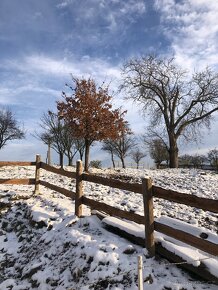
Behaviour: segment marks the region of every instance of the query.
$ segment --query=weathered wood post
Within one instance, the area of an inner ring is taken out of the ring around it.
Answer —
[[[145,245],[151,258],[155,255],[155,250],[154,231],[154,225],[153,206],[152,186],[152,179],[150,178],[143,178],[142,181],[142,189],[144,206],[145,226]]]
[[[75,215],[79,217],[81,217],[83,213],[82,210],[82,203],[83,189],[83,185],[82,178],[83,168],[82,161],[77,161],[76,166],[76,187],[75,204]]]
[[[40,175],[40,167],[41,157],[40,155],[36,155],[36,163],[35,178],[35,189],[34,193],[37,194],[39,193]]]

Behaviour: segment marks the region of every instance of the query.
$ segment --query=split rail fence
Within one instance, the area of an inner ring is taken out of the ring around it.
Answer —
[[[43,162],[41,162],[40,156],[38,154],[35,162],[0,162],[0,167],[5,166],[35,166],[35,179],[0,179],[0,184],[14,184],[35,185],[35,193],[39,193],[39,186],[41,185],[70,197],[75,200],[75,214],[79,217],[83,216],[82,204],[89,207],[93,210],[101,211],[109,215],[129,220],[141,224],[145,225],[145,246],[148,252],[151,257],[155,255],[155,248],[158,248],[155,244],[154,231],[160,232],[203,251],[215,256],[218,256],[218,245],[202,238],[158,222],[154,221],[153,208],[153,197],[162,199],[215,213],[218,213],[218,200],[203,198],[162,188],[157,186],[152,185],[152,180],[149,178],[142,178],[142,183],[129,183],[118,180],[95,175],[83,172],[82,162],[78,160],[76,167],[76,172],[72,172],[50,166]],[[144,212],[144,216],[134,213],[116,208],[105,203],[94,200],[85,196],[83,188],[83,181],[94,183],[136,193],[141,194],[143,198]],[[76,192],[71,191],[40,179],[40,169],[43,169],[47,171],[71,178],[76,180]]]

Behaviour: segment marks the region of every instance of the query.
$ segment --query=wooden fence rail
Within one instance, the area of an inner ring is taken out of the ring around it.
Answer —
[[[158,222],[154,222],[154,229],[157,231],[162,233],[166,235],[174,238],[180,241],[190,245],[194,247],[210,254],[213,255],[217,256],[218,254],[218,245],[211,242],[195,236],[181,230],[177,229],[175,229],[169,226]]]
[[[203,198],[189,194],[181,193],[167,189],[165,189],[155,186],[152,187],[153,191],[153,196],[159,198],[160,198],[182,204],[212,212],[217,213],[218,213],[218,200],[209,199],[207,198]]]
[[[35,185],[36,181],[35,182],[35,178],[26,178],[14,179],[8,178],[6,179],[0,179],[0,184],[4,184],[19,185]],[[22,161],[0,161],[0,167],[9,166],[36,166],[36,162]]]
[[[43,186],[55,191],[60,193],[64,195],[73,199],[75,199],[75,195],[76,193],[61,187],[55,185],[45,181],[41,180],[40,179],[40,184],[43,185]]]
[[[30,178],[28,179],[0,179],[0,184],[4,184],[19,185],[35,185],[35,178]]]
[[[97,176],[93,174],[82,173],[82,178],[85,182],[86,181],[99,184],[110,187],[119,189],[133,192],[142,194],[142,185],[137,183],[127,183],[119,180],[108,178],[103,177],[101,176]]]
[[[214,200],[177,192],[165,189],[152,185],[151,179],[142,179],[142,184],[134,183],[127,183],[122,181],[86,173],[83,172],[81,160],[77,162],[77,167],[76,172],[72,172],[50,166],[40,160],[40,156],[36,156],[36,162],[0,162],[0,166],[36,166],[35,178],[25,179],[0,179],[0,184],[35,184],[35,192],[39,192],[39,184],[53,190],[61,193],[68,197],[75,199],[75,214],[79,217],[83,215],[82,205],[88,206],[92,209],[102,211],[109,215],[119,217],[145,225],[145,245],[152,257],[155,254],[154,231],[157,231],[181,241],[208,253],[214,255],[218,255],[218,245],[190,234],[155,221],[153,215],[153,197],[159,198],[178,203],[216,213],[218,213],[218,200]],[[144,216],[119,209],[102,202],[96,201],[84,195],[83,186],[83,181],[96,183],[102,185],[142,194],[144,207]],[[40,171],[41,169],[76,180],[76,193],[40,179]]]
[[[76,179],[74,178],[76,178],[76,174],[75,172],[67,171],[63,169],[56,168],[52,166],[45,164],[47,163],[41,162],[40,164],[40,168],[41,168],[47,171],[57,174],[67,177]]]
[[[0,161],[0,167],[7,166],[35,166],[36,164],[36,162],[30,162],[22,161],[24,162],[20,161]]]
[[[145,224],[145,220],[144,216],[139,215],[131,212],[122,210],[118,208],[116,208],[105,203],[94,200],[83,196],[82,199],[82,204],[86,205],[93,209],[97,210],[102,211],[107,214],[111,216],[115,216],[117,217],[126,219],[140,224]]]

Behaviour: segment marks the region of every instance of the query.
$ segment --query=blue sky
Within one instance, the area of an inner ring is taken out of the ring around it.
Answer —
[[[132,57],[139,56],[143,54],[154,53],[158,55],[174,55],[178,64],[188,69],[201,69],[208,65],[218,71],[218,2],[213,0],[186,0],[182,1],[174,0],[128,0],[122,1],[109,0],[0,0],[0,107],[9,106],[27,131],[26,139],[21,141],[14,141],[0,151],[0,160],[33,160],[36,153],[41,153],[44,159],[46,148],[31,135],[35,130],[39,130],[38,126],[40,118],[48,109],[55,110],[55,102],[61,98],[61,93],[66,82],[70,83],[70,74],[80,77],[92,77],[100,83],[105,80],[111,83],[111,87],[115,92],[120,79],[120,69],[125,61]],[[115,95],[115,104],[128,109],[127,118],[133,130],[138,133],[143,132],[146,122],[139,114],[139,107],[123,100],[123,95]],[[188,150],[191,152],[197,148],[198,152],[204,152],[217,146],[218,132],[218,119],[217,114],[209,136],[206,131],[203,143],[196,146],[181,147],[182,153]],[[102,159],[109,158],[102,153],[97,155],[93,147],[91,159]]]

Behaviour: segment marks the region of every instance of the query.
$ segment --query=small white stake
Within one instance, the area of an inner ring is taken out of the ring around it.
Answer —
[[[143,265],[142,256],[138,256],[138,290],[143,290]]]

